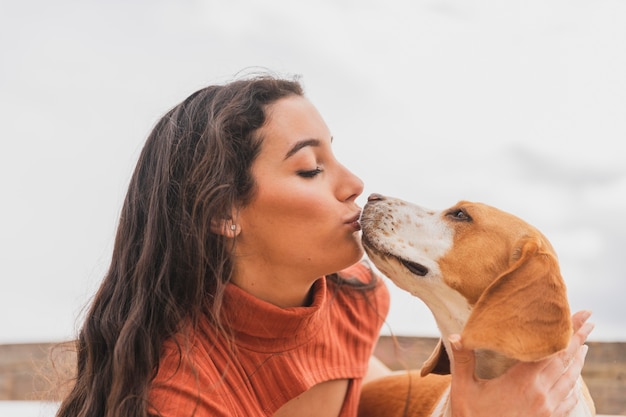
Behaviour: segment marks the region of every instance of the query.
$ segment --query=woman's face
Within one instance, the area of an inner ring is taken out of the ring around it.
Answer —
[[[260,153],[252,165],[252,174],[257,185],[252,201],[237,213],[236,222],[241,233],[237,236],[235,274],[268,274],[267,279],[292,280],[296,277],[313,278],[340,270],[358,261],[363,255],[359,240],[360,226],[358,222],[360,210],[355,201],[363,190],[363,182],[336,160],[331,149],[331,133],[317,110],[305,97],[291,96],[279,100],[267,108],[267,121],[259,131],[262,142]]]

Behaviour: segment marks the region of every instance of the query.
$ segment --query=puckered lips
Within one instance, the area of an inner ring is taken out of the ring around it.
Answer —
[[[360,219],[361,213],[359,212],[353,216],[346,221],[345,224],[347,224],[357,231],[358,231],[362,230],[361,229]]]

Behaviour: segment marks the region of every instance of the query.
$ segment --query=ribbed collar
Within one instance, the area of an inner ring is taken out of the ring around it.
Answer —
[[[311,339],[328,319],[327,306],[327,287],[326,278],[323,277],[315,281],[312,288],[312,305],[304,307],[281,308],[255,297],[233,284],[228,284],[225,293],[223,312],[226,323],[235,331],[236,343],[239,347],[258,352],[271,353],[276,353],[295,348],[305,343]]]

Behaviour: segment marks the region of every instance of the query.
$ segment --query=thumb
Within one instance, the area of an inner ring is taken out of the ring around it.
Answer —
[[[451,334],[448,339],[451,345],[452,351],[452,357],[451,366],[453,371],[452,374],[454,379],[465,380],[470,380],[474,378],[475,360],[474,350],[469,350],[464,348],[461,340],[461,336],[457,334]]]

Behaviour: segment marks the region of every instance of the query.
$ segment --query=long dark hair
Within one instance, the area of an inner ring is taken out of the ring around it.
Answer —
[[[265,107],[281,98],[303,94],[300,82],[267,75],[261,75],[237,80],[227,84],[207,87],[193,94],[162,117],[149,135],[131,179],[120,217],[110,266],[86,316],[77,341],[77,373],[74,387],[61,405],[56,417],[94,417],[147,416],[149,386],[158,368],[160,351],[164,341],[179,332],[183,323],[196,323],[201,316],[206,316],[220,329],[220,310],[225,286],[232,274],[231,245],[223,235],[211,232],[211,221],[228,220],[233,207],[246,204],[253,197],[255,185],[249,168],[260,150],[260,139],[255,136],[266,120]]]

